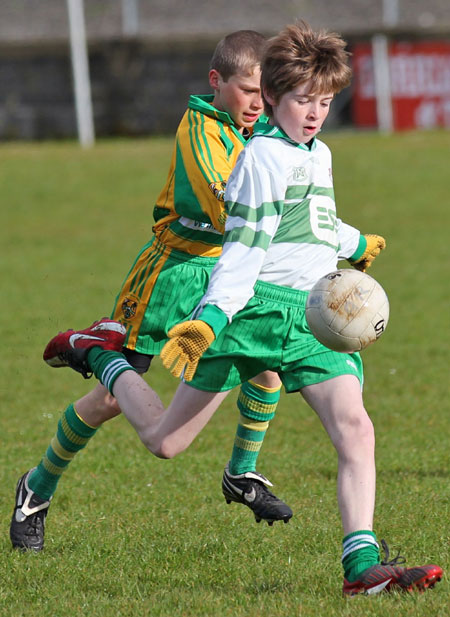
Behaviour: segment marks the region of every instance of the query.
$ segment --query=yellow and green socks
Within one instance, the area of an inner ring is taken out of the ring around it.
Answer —
[[[95,433],[97,428],[89,426],[76,412],[72,403],[64,412],[58,424],[57,431],[48,448],[45,455],[38,466],[30,475],[28,482],[30,489],[43,499],[47,500],[51,498],[55,491],[61,475],[79,450],[83,449],[89,440]],[[120,374],[127,370],[135,370],[127,361],[124,355],[118,352],[106,351],[99,347],[93,347],[88,354],[88,362],[91,369],[99,380],[111,393],[115,381]]]
[[[233,476],[256,470],[256,463],[270,420],[274,417],[280,394],[281,386],[274,388],[267,388],[248,380],[241,387],[237,403],[240,413],[240,417],[229,467],[229,471]]]
[[[362,530],[348,534],[343,541],[343,550],[342,561],[345,579],[349,582],[354,582],[364,570],[372,566],[380,563],[379,546],[375,535],[372,531]]]
[[[76,412],[71,403],[63,414],[58,423],[57,431],[50,444],[43,458],[36,469],[32,472],[28,480],[29,487],[41,498],[47,500],[51,498],[55,491],[58,482],[62,474],[78,451],[84,448],[98,429],[87,425]]]

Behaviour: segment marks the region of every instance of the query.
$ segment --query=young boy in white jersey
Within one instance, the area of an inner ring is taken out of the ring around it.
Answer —
[[[110,332],[115,342],[120,341],[128,362],[142,375],[148,370],[153,356],[158,354],[167,339],[167,332],[174,325],[189,318],[205,291],[210,273],[220,254],[225,220],[224,191],[229,175],[253,127],[263,110],[260,86],[260,60],[266,40],[260,33],[243,29],[224,37],[217,45],[210,63],[209,80],[214,93],[210,95],[193,95],[178,128],[168,178],[156,202],[154,213],[154,235],[139,253],[126,278],[118,295],[112,316],[123,324]],[[68,406],[58,423],[57,431],[39,464],[20,478],[16,492],[16,502],[10,528],[10,537],[14,547],[39,551],[44,547],[44,527],[46,514],[59,480],[78,451],[85,447],[102,423],[118,415],[121,407],[104,386],[99,383],[92,391]],[[223,489],[225,499],[242,503],[250,508],[258,521],[262,519],[271,524],[276,520],[288,521],[292,515],[290,508],[269,491],[270,482],[256,471],[256,461],[268,423],[274,415],[282,384],[276,373],[264,372],[242,386],[238,401],[240,420],[229,466],[224,470]],[[163,408],[154,390],[146,390],[147,404],[157,411]],[[104,321],[92,328],[86,336],[95,337],[106,327]],[[89,370],[81,363],[77,368],[86,376]],[[249,501],[244,496],[255,492],[256,499]]]
[[[386,244],[380,236],[367,236],[336,218],[329,149],[316,138],[328,113],[333,96],[349,84],[350,75],[344,41],[335,34],[313,31],[304,23],[288,27],[270,41],[263,64],[262,85],[270,126],[257,126],[254,135],[240,156],[226,188],[227,219],[222,254],[212,273],[208,288],[195,313],[195,319],[174,326],[160,357],[173,374],[185,376],[167,410],[159,416],[146,408],[134,385],[138,376],[131,369],[115,371],[115,363],[124,362],[119,354],[102,350],[112,338],[105,333],[104,342],[97,346],[82,340],[74,351],[69,344],[70,332],[56,336],[48,345],[44,357],[50,362],[62,352],[72,362],[75,355],[83,355],[98,378],[108,386],[147,447],[159,456],[171,457],[186,448],[209,420],[228,391],[252,375],[265,370],[278,371],[287,392],[300,392],[321,420],[338,454],[338,501],[344,533],[342,562],[344,569],[343,594],[350,595],[395,590],[427,589],[442,577],[442,569],[435,565],[407,568],[398,566],[399,559],[380,563],[379,546],[373,530],[375,491],[374,430],[362,400],[362,363],[359,354],[341,354],[328,350],[314,338],[306,323],[304,307],[310,289],[318,278],[336,268],[339,259],[346,259],[364,271]]]

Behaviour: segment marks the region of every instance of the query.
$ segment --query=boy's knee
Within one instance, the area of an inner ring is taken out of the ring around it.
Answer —
[[[141,436],[141,440],[147,449],[158,458],[165,459],[171,459],[185,449],[175,440],[169,436],[160,436],[156,433],[150,432],[145,435]]]
[[[361,416],[359,420],[358,426],[358,430],[362,436],[366,437],[366,438],[374,441],[375,437],[374,426],[370,418],[365,411]]]
[[[364,410],[363,413],[356,414],[350,418],[345,431],[344,442],[348,451],[362,448],[369,451],[374,447],[375,441],[375,435],[373,423],[367,413]]]
[[[155,455],[159,458],[164,459],[171,459],[175,457],[178,453],[176,449],[172,447],[172,445],[168,440],[164,440],[159,442],[158,446],[152,450]]]
[[[96,407],[96,412],[99,419],[103,422],[115,417],[121,413],[121,411],[116,399],[108,392],[103,399],[99,400]]]
[[[98,427],[107,421],[122,413],[116,400],[105,388],[97,386],[95,389],[74,403],[75,410],[87,424],[94,427]]]
[[[259,374],[251,380],[253,382],[260,386],[267,388],[281,388],[281,381],[277,373],[270,371],[266,371]]]

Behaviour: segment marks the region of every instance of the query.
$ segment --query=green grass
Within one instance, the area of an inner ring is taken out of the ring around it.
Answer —
[[[93,386],[71,371],[53,371],[40,360],[44,345],[60,329],[81,327],[110,312],[114,298],[134,256],[151,234],[152,206],[166,175],[172,144],[170,139],[100,142],[92,151],[83,151],[72,143],[0,146],[2,320],[0,494],[0,615],[7,617],[54,615],[184,617],[314,617],[355,616],[448,617],[450,598],[447,576],[431,593],[408,596],[398,595],[342,600],[341,531],[335,496],[336,456],[318,420],[298,395],[284,396],[261,453],[259,468],[276,482],[276,492],[294,508],[295,516],[289,525],[256,525],[249,510],[237,505],[226,506],[219,491],[222,469],[230,454],[237,417],[233,392],[189,450],[173,461],[161,461],[149,455],[123,417],[107,423],[73,463],[61,482],[48,517],[46,550],[38,556],[11,551],[8,534],[15,482],[20,474],[38,462],[54,432],[62,409]],[[432,561],[449,569],[450,482],[448,375],[449,358],[448,135],[445,131],[382,136],[372,133],[324,133],[324,139],[333,150],[335,183],[340,217],[364,231],[385,235],[389,246],[370,271],[387,290],[391,305],[390,325],[380,342],[364,352],[366,381],[365,400],[377,431],[378,490],[374,529],[396,549],[401,548],[411,566]],[[147,378],[168,404],[177,383],[157,362]]]

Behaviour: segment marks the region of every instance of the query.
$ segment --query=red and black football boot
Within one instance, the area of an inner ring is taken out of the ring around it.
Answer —
[[[349,582],[344,578],[343,590],[343,594],[351,596],[362,594],[370,595],[382,592],[399,591],[404,591],[409,592],[413,591],[424,592],[426,589],[434,587],[435,583],[440,581],[442,577],[443,571],[441,567],[436,565],[427,565],[408,568],[397,565],[406,561],[398,555],[393,560],[389,561],[389,549],[385,541],[381,540],[385,553],[385,560],[378,564],[371,566],[362,572],[356,581]]]
[[[92,377],[92,372],[87,362],[87,353],[92,347],[99,346],[104,350],[121,352],[126,334],[126,328],[120,323],[104,317],[99,321],[94,322],[90,327],[80,331],[70,330],[59,333],[48,343],[44,351],[43,358],[51,367],[70,367],[87,378]]]

